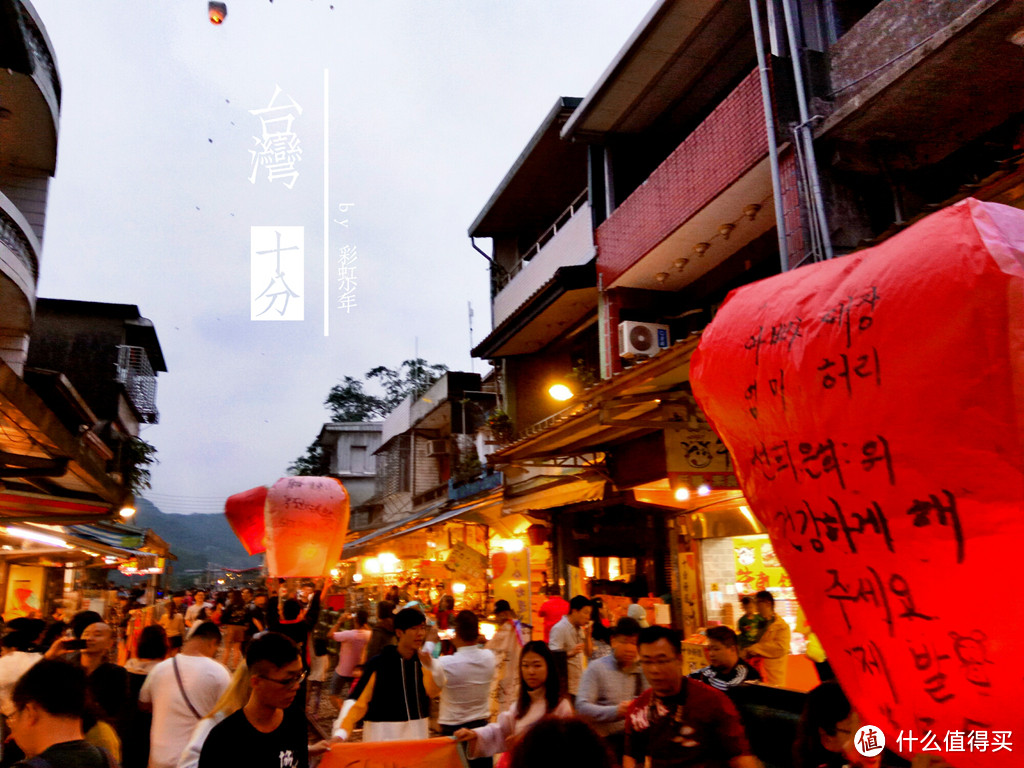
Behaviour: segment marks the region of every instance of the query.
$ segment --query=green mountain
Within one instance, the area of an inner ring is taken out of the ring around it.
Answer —
[[[174,585],[181,586],[192,583],[192,577],[185,571],[205,569],[208,563],[233,568],[247,568],[262,565],[263,555],[249,556],[231,529],[223,514],[171,514],[162,512],[156,505],[144,498],[137,498],[136,503],[137,512],[131,521],[132,526],[151,529],[168,543],[171,551],[179,559],[173,563],[174,573],[171,580]]]

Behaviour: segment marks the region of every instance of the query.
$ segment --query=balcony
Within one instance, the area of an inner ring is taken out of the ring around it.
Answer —
[[[557,268],[584,265],[592,259],[595,253],[589,203],[584,192],[576,200],[523,256],[495,297],[493,303],[493,326],[497,327],[513,314],[554,276]]]
[[[61,86],[52,48],[47,38],[41,21],[28,3],[14,2],[14,17],[8,24],[0,25],[0,101],[6,111],[5,119],[0,124],[0,159],[5,166],[42,170],[51,175],[55,169]]]
[[[127,395],[145,423],[154,424],[158,422],[159,416],[156,406],[156,377],[145,349],[141,347],[122,345],[118,347],[118,357],[116,369],[116,381],[123,384]]]

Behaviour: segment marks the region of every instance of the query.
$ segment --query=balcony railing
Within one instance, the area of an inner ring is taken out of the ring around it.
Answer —
[[[18,2],[19,18],[27,49],[33,63],[33,74],[37,75],[51,91],[58,108],[61,101],[61,85],[54,59],[49,46],[31,13],[22,5]]]
[[[554,276],[559,268],[583,265],[593,259],[595,252],[589,205],[584,193],[559,219],[529,251],[533,256],[529,262],[520,262],[512,277],[492,298],[493,320],[495,327],[513,314]]]
[[[156,377],[144,348],[135,346],[121,345],[118,349],[116,380],[124,385],[127,395],[145,423],[156,424],[159,416],[156,406]]]
[[[540,251],[572,218],[575,214],[585,207],[588,201],[588,190],[583,190],[573,202],[558,218],[554,224],[545,231],[535,243],[522,254],[514,266],[506,272],[498,272],[495,277],[495,294],[499,291],[513,279]]]
[[[14,254],[32,277],[34,284],[38,279],[38,260],[37,253],[23,226],[16,221],[9,213],[0,206],[0,242]]]

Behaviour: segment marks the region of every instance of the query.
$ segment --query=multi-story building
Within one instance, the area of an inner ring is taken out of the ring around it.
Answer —
[[[691,398],[688,363],[700,334],[730,290],[746,283],[877,243],[922,216],[967,196],[1024,206],[1021,140],[1024,124],[1024,6],[1007,0],[890,2],[774,0],[658,1],[585,98],[551,114],[469,232],[492,237],[493,332],[473,353],[498,363],[514,428],[514,441],[490,457],[508,478],[527,472],[579,464],[558,503],[531,507],[554,524],[555,573],[566,582],[578,566],[600,579],[617,549],[617,572],[646,572],[646,592],[673,591],[674,622],[688,629],[726,619],[745,576],[736,570],[736,551],[762,546],[766,539],[737,485],[730,462]],[[573,163],[586,161],[586,202],[593,231],[577,234],[577,258],[543,266],[544,243],[531,250],[530,235],[559,216],[555,202],[546,208],[532,199]],[[649,550],[644,536],[619,535],[606,547],[600,531],[617,529],[609,514],[644,522],[635,529],[652,531]],[[574,381],[576,396],[560,407],[548,398],[547,387],[558,379]],[[608,479],[595,500],[583,505],[572,493],[585,494],[588,472]],[[573,283],[566,270],[582,269],[593,252],[593,276]],[[782,575],[767,583],[784,598],[794,598]],[[581,388],[577,360],[599,373]],[[541,143],[557,123],[562,150]],[[522,291],[509,291],[532,269],[537,273]],[[522,254],[533,256],[509,279]]]
[[[48,608],[64,589],[64,568],[108,568],[131,561],[149,566],[156,558],[142,531],[125,532],[140,551],[103,542],[110,527],[67,527],[111,519],[132,502],[129,472],[139,454],[124,448],[138,435],[140,424],[156,422],[155,372],[165,369],[153,326],[132,307],[37,299],[36,291],[41,265],[49,181],[56,167],[61,85],[54,52],[40,19],[29,1],[1,0],[0,5],[0,404],[0,580],[5,619]],[[165,556],[166,546],[152,538],[148,539]]]
[[[339,479],[348,491],[351,509],[350,530],[355,531],[363,530],[369,527],[374,517],[375,506],[367,503],[373,498],[376,484],[376,451],[380,448],[383,422],[333,422],[324,424],[317,439],[327,458],[328,474]]]

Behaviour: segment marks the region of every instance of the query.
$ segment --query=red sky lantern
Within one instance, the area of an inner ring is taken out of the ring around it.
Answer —
[[[745,497],[768,532],[808,619],[849,697],[866,723],[882,728],[889,747],[899,749],[898,736],[935,734],[941,746],[947,734],[982,734],[988,743],[1024,733],[1024,710],[1020,706],[1019,622],[1014,598],[1024,531],[1024,229],[1024,211],[970,199],[936,213],[873,248],[789,272],[733,291],[704,333],[690,368],[694,395],[733,457]],[[1013,749],[990,749],[984,757],[943,754],[952,764],[1008,768],[1021,760]]]
[[[264,512],[267,489],[264,485],[230,496],[225,503],[225,515],[232,529],[249,555],[259,554],[265,551],[264,538],[265,529]]]

